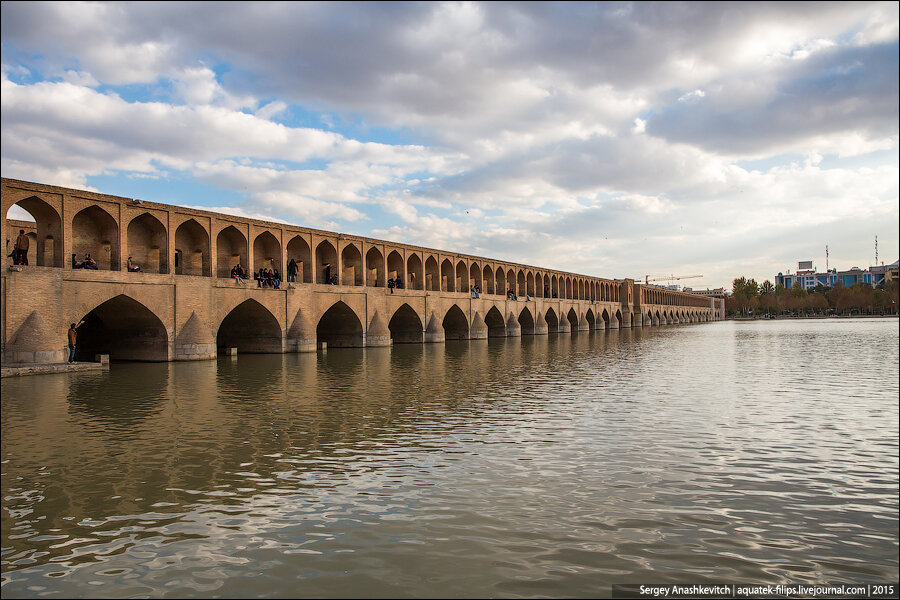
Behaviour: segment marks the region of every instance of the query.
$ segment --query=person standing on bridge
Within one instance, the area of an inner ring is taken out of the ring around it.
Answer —
[[[292,257],[287,266],[288,283],[292,283],[296,282],[296,278],[298,271],[298,264]]]
[[[17,237],[13,253],[13,257],[14,265],[28,265],[28,260],[27,256],[29,247],[29,240],[23,229],[20,229],[19,235]]]
[[[75,356],[77,340],[77,330],[83,323],[83,319],[76,324],[72,322],[68,331],[68,346],[69,354],[68,363],[75,363]]]

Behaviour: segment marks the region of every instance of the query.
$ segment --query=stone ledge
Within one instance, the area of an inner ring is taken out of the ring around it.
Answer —
[[[0,366],[0,377],[5,378],[10,377],[34,375],[89,371],[107,371],[110,363],[84,362],[69,363],[65,362],[63,363],[56,363],[4,365]]]

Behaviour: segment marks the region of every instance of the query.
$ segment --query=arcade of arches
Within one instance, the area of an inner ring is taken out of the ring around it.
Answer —
[[[2,179],[3,232],[9,244],[23,230],[29,241],[27,266],[11,266],[3,272],[2,338],[4,362],[48,362],[65,353],[67,324],[85,320],[79,333],[78,360],[92,360],[96,354],[107,354],[114,360],[188,360],[214,357],[224,352],[290,352],[328,348],[567,333],[717,320],[723,311],[717,300],[639,285],[632,281],[597,278],[396,243],[8,179]],[[263,268],[280,271],[284,283],[280,289],[263,288],[252,278],[242,284],[230,276],[236,264],[251,272]],[[98,268],[77,268],[88,253]],[[129,260],[140,270],[128,271]]]

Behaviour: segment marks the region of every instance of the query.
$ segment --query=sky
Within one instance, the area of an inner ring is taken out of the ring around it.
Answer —
[[[476,3],[2,2],[2,176],[248,216],[609,278],[703,277],[676,281],[697,288],[727,287],[739,275],[769,281],[807,259],[824,270],[826,244],[831,268],[874,265],[877,235],[879,263],[898,259],[898,111],[898,2]]]

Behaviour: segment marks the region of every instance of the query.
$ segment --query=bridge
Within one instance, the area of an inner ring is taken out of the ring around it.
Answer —
[[[66,356],[66,331],[71,323],[84,322],[79,331],[77,360],[93,360],[96,354],[108,354],[114,360],[165,361],[211,359],[226,353],[274,353],[315,351],[321,347],[367,347],[406,343],[439,343],[456,340],[590,332],[598,330],[705,322],[723,318],[722,301],[643,285],[628,279],[606,279],[423,247],[5,178],[0,196],[4,216],[14,204],[31,214],[35,221],[1,220],[9,256],[20,229],[30,238],[27,267],[10,265],[2,272],[2,353],[5,364],[62,362]],[[281,289],[258,287],[253,279],[241,285],[229,275],[237,263],[252,272],[271,267],[284,274],[291,258],[300,268],[295,282],[283,282]],[[88,252],[97,261],[97,270],[73,268]],[[128,256],[142,269],[139,273],[126,270]],[[388,288],[388,280],[400,281],[400,288]]]

